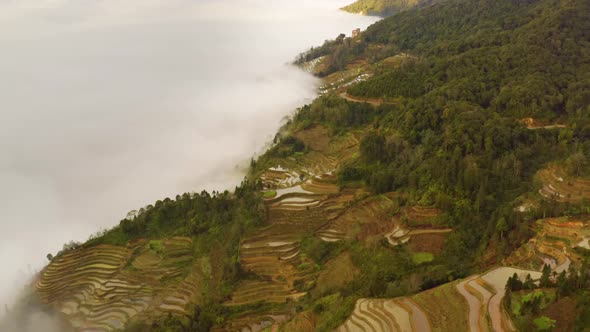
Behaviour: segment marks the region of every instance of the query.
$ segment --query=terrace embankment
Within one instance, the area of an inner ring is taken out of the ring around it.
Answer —
[[[458,331],[467,331],[467,303],[453,285],[457,283],[450,283],[427,291],[422,292],[410,297],[403,297],[391,299],[359,299],[352,314],[346,322],[337,331]]]
[[[550,265],[553,270],[557,272],[566,271],[572,263],[577,265],[581,264],[583,259],[576,249],[578,247],[586,249],[590,249],[588,243],[590,236],[590,219],[586,216],[579,217],[567,217],[539,219],[535,225],[536,235],[514,252],[506,259],[505,263],[532,269],[540,270],[544,264]]]
[[[424,328],[420,331],[429,331],[429,327],[428,322],[422,321],[426,315],[407,298],[400,298],[396,299],[359,299],[356,303],[355,308],[352,314],[344,324],[337,329],[337,331],[413,331],[419,328]]]
[[[280,194],[275,198],[267,200],[268,226],[255,234],[243,240],[240,247],[240,263],[244,269],[257,275],[262,281],[251,281],[240,284],[231,295],[231,299],[225,304],[231,306],[267,302],[283,303],[294,300],[306,294],[296,288],[296,283],[303,283],[312,276],[314,263],[307,258],[302,258],[300,254],[300,244],[302,239],[338,216],[347,201],[351,200],[353,195],[346,192],[336,194],[338,188],[333,183],[330,188],[325,182],[319,191],[330,191],[336,193],[331,195],[315,192],[307,192],[303,193],[298,190]],[[310,186],[312,191],[316,187]]]
[[[378,237],[391,227],[392,222],[391,213],[399,204],[395,201],[395,193],[388,194],[371,197],[356,203],[348,209],[337,218],[328,223],[317,232],[317,236],[324,241],[331,242],[358,238],[364,240],[371,238]]]

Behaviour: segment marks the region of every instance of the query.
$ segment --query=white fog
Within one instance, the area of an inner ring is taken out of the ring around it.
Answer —
[[[255,152],[259,152],[272,137],[284,117],[316,96],[317,80],[288,64],[300,51],[358,27],[364,28],[377,19],[342,13],[338,10],[347,0],[126,0],[0,0],[0,242],[0,259],[3,265],[0,275],[0,304],[10,303],[31,274],[46,263],[45,254],[57,252],[69,240],[83,241],[93,232],[116,225],[128,211],[183,192],[231,189],[242,180],[244,167]]]

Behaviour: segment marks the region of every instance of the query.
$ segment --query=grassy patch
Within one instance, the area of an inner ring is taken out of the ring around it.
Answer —
[[[417,253],[414,253],[412,256],[412,261],[417,265],[430,262],[434,259],[434,255],[432,253],[426,252],[421,252]]]
[[[149,249],[159,254],[163,252],[164,248],[163,241],[161,240],[151,240],[149,243]]]
[[[311,263],[305,262],[304,262],[300,264],[296,267],[300,270],[304,270],[308,268],[309,268],[310,264]]]
[[[512,293],[510,300],[510,309],[509,311],[513,318],[514,323],[517,325],[518,330],[526,330],[533,324],[537,327],[536,331],[548,331],[553,328],[550,326],[555,326],[555,320],[550,319],[546,313],[539,314],[540,312],[544,312],[555,303],[556,294],[555,293],[555,289],[538,289],[536,290],[530,290],[520,291]],[[539,324],[549,326],[546,328],[541,328]],[[554,313],[556,308],[553,308]],[[533,305],[532,303],[537,303]]]
[[[271,198],[277,195],[276,191],[272,190],[271,191],[267,191],[263,193],[263,197],[266,198]]]
[[[354,278],[359,272],[351,260],[349,253],[343,253],[326,264],[325,268],[321,273],[317,280],[317,286],[313,294],[325,294],[332,290],[344,289],[348,284],[354,280]]]
[[[356,297],[348,296],[350,297],[343,297],[338,293],[322,298],[315,302],[313,306],[313,312],[319,316],[316,328],[317,331],[332,331],[346,321],[346,320],[351,314],[354,309],[356,301]]]
[[[549,331],[555,327],[556,323],[556,321],[549,318],[545,316],[542,316],[532,320],[539,331]]]
[[[458,292],[455,287],[456,282],[452,282],[439,287],[416,294],[412,298],[425,312],[431,321],[433,332],[454,331],[469,331],[468,320],[468,311],[465,309],[469,307],[466,301]]]

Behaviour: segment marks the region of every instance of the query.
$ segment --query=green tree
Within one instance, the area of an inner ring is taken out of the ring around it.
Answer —
[[[542,275],[540,279],[540,287],[549,287],[552,285],[550,277],[551,277],[551,269],[549,265],[547,264],[546,263],[543,267],[542,271]]]
[[[500,239],[503,240],[503,238],[504,232],[508,231],[508,225],[505,218],[503,217],[502,217],[497,221],[496,226],[496,231],[500,233]]]

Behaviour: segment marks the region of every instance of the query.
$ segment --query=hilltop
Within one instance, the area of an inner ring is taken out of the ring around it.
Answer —
[[[300,55],[296,62],[323,80],[320,97],[298,109],[276,135],[272,146],[252,163],[246,179],[232,192],[188,193],[165,199],[129,215],[116,228],[96,235],[87,243],[70,245],[52,259],[34,283],[39,307],[50,309],[77,331],[228,331],[245,330],[317,331],[340,330],[489,331],[546,329],[581,330],[588,325],[590,294],[590,140],[590,3],[572,0],[509,1],[505,0],[449,0],[397,14],[379,21],[355,38],[339,37]]]
[[[428,5],[438,0],[358,0],[353,3],[342,8],[342,10],[353,13],[359,13],[365,15],[386,16],[390,16],[406,10],[412,9]]]

